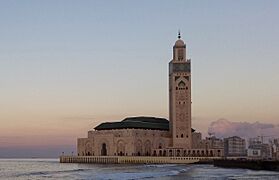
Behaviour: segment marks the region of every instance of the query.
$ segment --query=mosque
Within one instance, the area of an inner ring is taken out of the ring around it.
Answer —
[[[78,138],[77,143],[77,156],[152,156],[199,157],[219,157],[223,156],[223,149],[215,146],[205,141],[201,140],[201,133],[197,133],[191,126],[191,60],[187,58],[186,45],[182,39],[180,33],[178,33],[178,38],[173,47],[173,55],[172,59],[169,63],[169,120],[163,118],[142,116],[138,117],[128,117],[118,122],[105,122],[98,125],[92,130],[88,131],[88,137],[84,138]]]

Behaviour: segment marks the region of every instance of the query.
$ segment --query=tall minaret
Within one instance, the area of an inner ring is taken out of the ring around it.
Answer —
[[[169,109],[170,129],[172,137],[172,144],[173,148],[183,148],[190,149],[192,145],[191,124],[191,71],[190,67],[191,63],[189,59],[186,59],[186,45],[182,39],[181,41],[181,36],[179,31],[178,35],[178,39],[173,47],[173,58],[169,64]]]

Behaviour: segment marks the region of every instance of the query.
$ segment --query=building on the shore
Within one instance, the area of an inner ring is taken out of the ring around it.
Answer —
[[[275,159],[279,161],[279,151],[276,151],[275,154]]]
[[[279,138],[275,138],[277,139],[273,139],[273,155],[274,159],[275,159],[279,160]]]
[[[207,137],[204,139],[202,139],[202,134],[199,132],[193,132],[192,135],[192,142],[193,140],[192,146],[193,148],[202,149],[224,149],[224,144],[223,140],[216,137],[215,136]]]
[[[279,138],[277,138],[273,140],[274,144],[279,148]]]
[[[203,139],[205,146],[205,148],[222,149],[224,149],[224,143],[223,139],[218,138],[214,136],[210,136],[212,137],[206,137],[204,141]]]
[[[249,146],[254,145],[258,145],[263,144],[263,139],[259,136],[257,137],[249,138],[248,143]]]
[[[279,138],[277,138],[273,140],[274,148],[274,152],[278,152],[277,151],[279,152]]]
[[[261,149],[263,148],[261,148],[262,140],[258,137],[254,138],[249,138],[248,143],[247,156],[251,158],[258,159],[256,158],[260,159],[262,157],[262,153]]]
[[[247,156],[246,149],[246,144],[245,139],[243,139],[237,136],[233,136],[224,139],[224,155],[230,157],[236,157],[243,156]]]
[[[252,145],[248,147],[248,157],[255,158],[265,159],[269,159],[272,158],[272,147],[268,144],[255,144],[257,145]]]
[[[250,158],[255,159],[261,159],[261,148],[257,147],[258,148],[254,147],[252,148],[248,148],[247,152],[247,156]]]
[[[270,144],[264,143],[262,139],[259,137],[255,138],[250,138],[249,140],[248,153],[248,157],[255,158],[265,159],[269,159],[272,158],[272,145]]]
[[[78,156],[212,156],[223,156],[223,148],[220,146],[198,146],[199,142],[195,142],[199,135],[193,131],[191,124],[191,60],[186,57],[186,46],[179,33],[178,38],[173,47],[173,57],[169,64],[169,121],[163,118],[149,117],[130,117],[118,122],[108,122],[102,123],[88,132],[88,137],[78,139],[77,147],[78,151]]]

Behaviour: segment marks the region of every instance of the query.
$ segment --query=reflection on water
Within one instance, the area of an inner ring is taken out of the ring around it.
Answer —
[[[0,159],[0,175],[1,179],[100,179],[104,180],[113,179],[119,180],[132,179],[165,179],[163,180],[172,179],[260,179],[266,179],[279,180],[279,172],[263,171],[258,171],[242,169],[230,169],[218,168],[211,165],[178,165],[174,164],[156,165],[124,164],[113,164],[109,165],[105,164],[60,164],[57,159]]]

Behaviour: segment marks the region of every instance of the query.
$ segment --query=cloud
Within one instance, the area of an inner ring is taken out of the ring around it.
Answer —
[[[217,137],[223,138],[233,136],[239,136],[243,138],[248,138],[255,137],[263,135],[263,136],[267,136],[271,138],[274,138],[279,137],[279,125],[277,125],[266,123],[254,122],[256,123],[240,122],[232,122],[228,120],[224,119],[220,119],[211,123],[208,129],[208,133],[210,133],[216,136]]]

